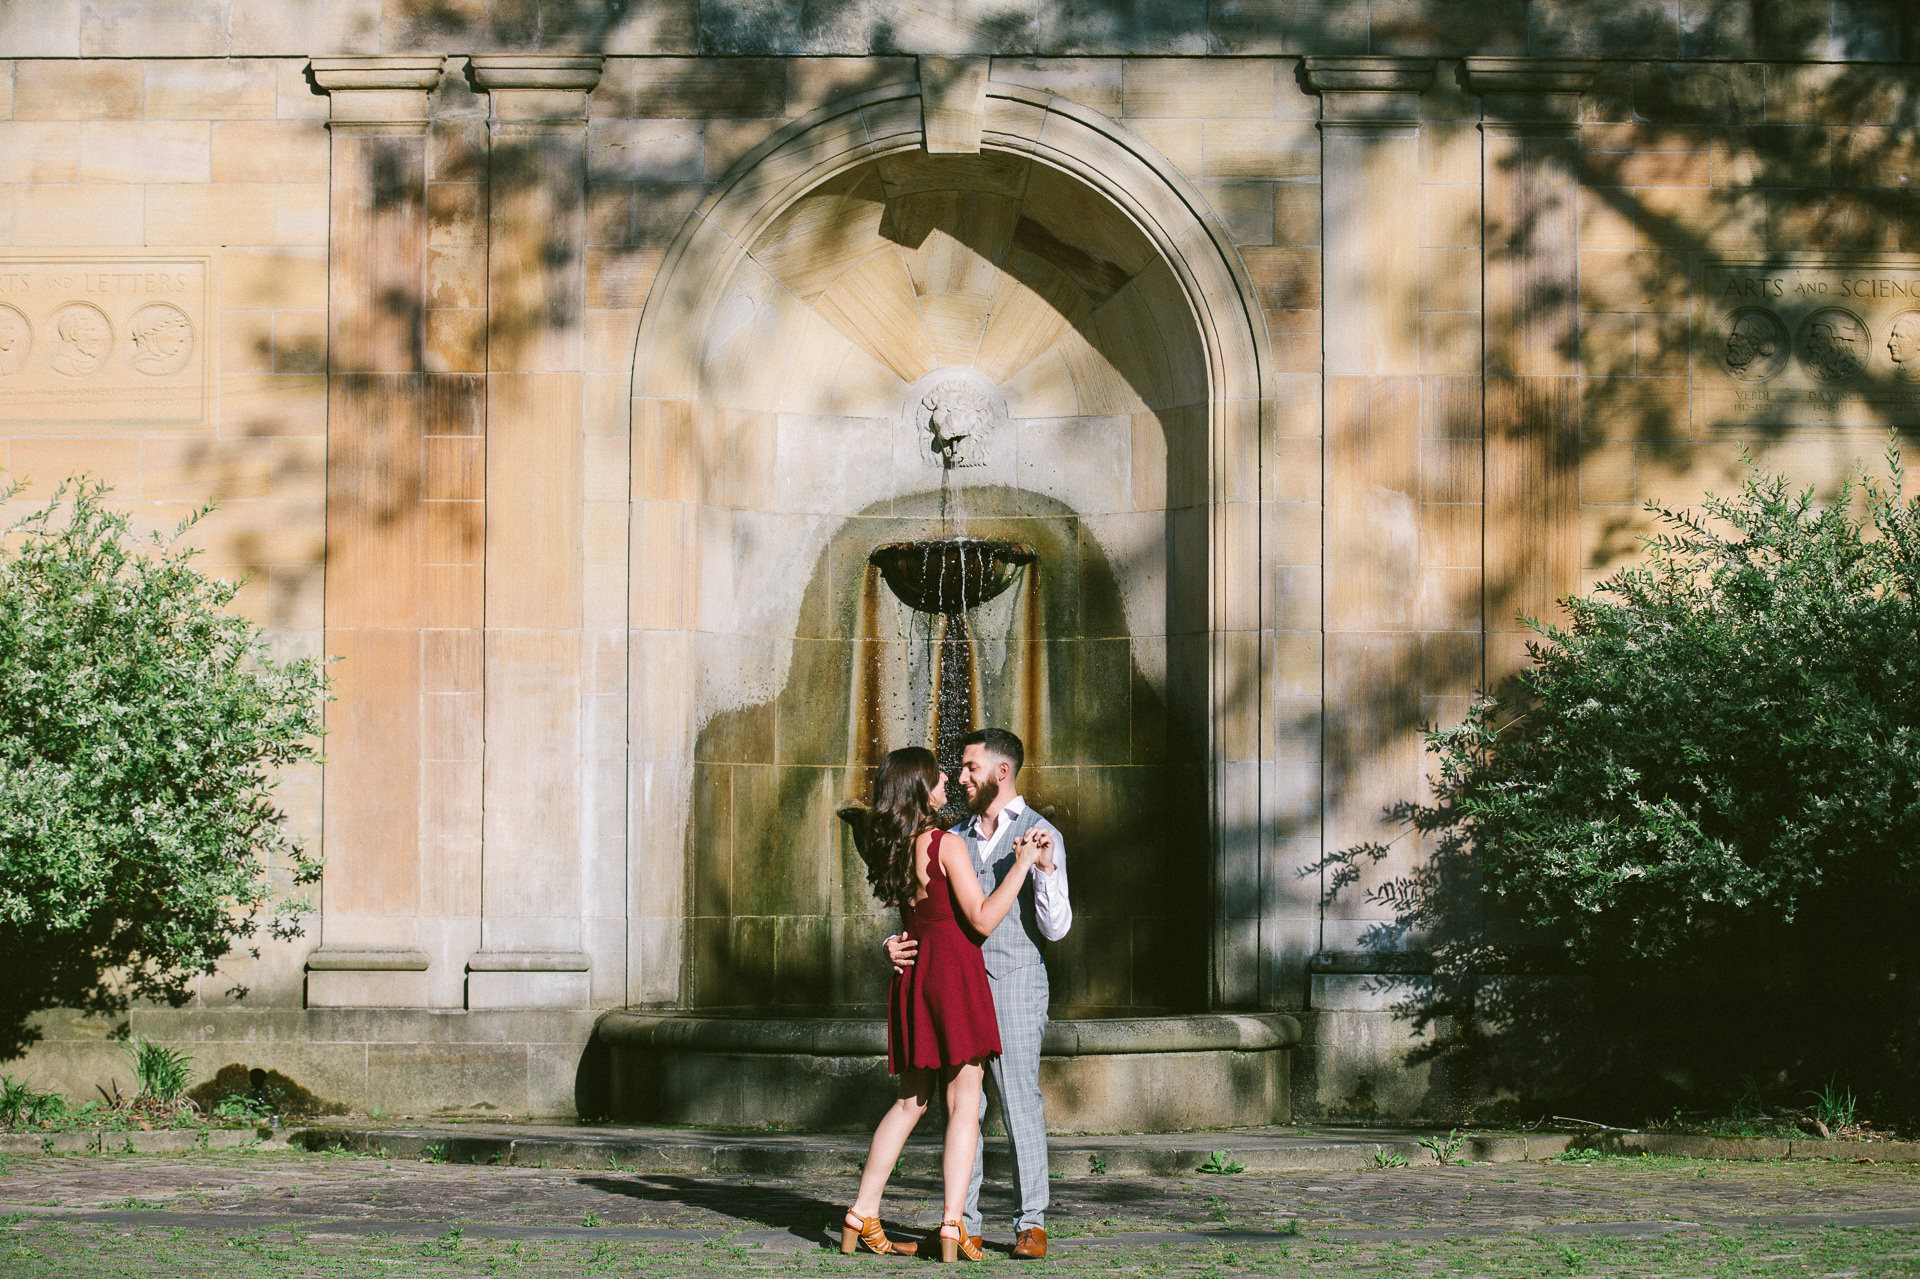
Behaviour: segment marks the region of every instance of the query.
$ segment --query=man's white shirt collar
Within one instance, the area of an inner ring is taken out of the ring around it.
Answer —
[[[996,836],[1007,822],[1016,818],[1025,811],[1024,797],[1016,793],[1002,808],[995,830]],[[979,836],[980,815],[970,815],[969,820],[970,828],[975,835]]]
[[[969,828],[978,848],[978,854],[983,864],[991,860],[990,852],[998,847],[1012,822],[1024,813],[1026,807],[1022,796],[1017,794],[1002,807],[992,836],[982,836],[980,830],[980,815],[972,815],[969,819]]]

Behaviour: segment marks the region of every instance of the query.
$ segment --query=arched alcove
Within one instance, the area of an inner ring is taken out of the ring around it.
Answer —
[[[983,712],[1035,737],[1026,791],[1067,829],[1079,922],[1053,959],[1056,1015],[1107,1016],[1231,1006],[1256,987],[1269,729],[1262,686],[1261,427],[1271,416],[1258,311],[1230,250],[1181,180],[1110,121],[1030,89],[990,84],[979,155],[922,152],[917,85],[877,90],[815,112],[749,155],[693,217],[669,252],[641,323],[634,381],[630,745],[633,755],[633,989],[640,1003],[704,1010],[829,1013],[868,1006],[882,987],[873,944],[892,922],[873,905],[833,809],[864,788],[864,765],[917,732],[910,652],[885,673],[887,648],[918,643],[908,608],[875,594],[874,547],[953,532],[1022,541],[1038,556],[995,618],[975,618]],[[949,468],[927,420],[927,394],[957,379],[973,387],[993,418]]]

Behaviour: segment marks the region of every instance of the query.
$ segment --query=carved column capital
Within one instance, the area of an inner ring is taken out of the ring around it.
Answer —
[[[311,58],[309,66],[315,84],[330,97],[330,127],[425,127],[429,96],[441,77],[444,58],[431,53],[393,56],[332,56]]]
[[[1598,63],[1582,60],[1487,56],[1464,59],[1463,75],[1467,89],[1481,97],[1486,121],[1528,125],[1570,126],[1577,122],[1581,97],[1591,88]]]
[[[557,122],[584,122],[587,114],[587,95],[597,87],[603,69],[603,57],[588,55],[521,55],[491,54],[472,56],[470,63],[474,86],[488,94],[492,121]]]
[[[1408,124],[1416,122],[1418,98],[1433,84],[1437,61],[1427,58],[1313,55],[1302,59],[1302,76],[1306,89],[1321,96],[1322,126]]]

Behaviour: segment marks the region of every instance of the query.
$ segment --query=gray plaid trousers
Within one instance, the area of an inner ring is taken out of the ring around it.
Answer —
[[[992,1093],[999,1101],[1013,1154],[1020,1204],[1015,1230],[1043,1227],[1050,1197],[1048,1143],[1039,1078],[1041,1045],[1048,1019],[1050,991],[1046,966],[1034,963],[990,980],[1003,1052],[988,1063],[987,1074]],[[979,1198],[983,1176],[983,1141],[977,1149],[963,1217],[968,1234],[982,1234]],[[983,1089],[981,1113],[984,1120],[988,1099]]]

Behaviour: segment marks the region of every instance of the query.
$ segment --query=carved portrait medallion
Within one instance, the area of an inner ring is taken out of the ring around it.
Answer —
[[[1907,310],[1894,317],[1890,327],[1886,346],[1896,377],[1904,381],[1920,381],[1920,311]]]
[[[0,305],[0,376],[18,373],[26,364],[32,345],[33,336],[31,326],[23,313],[10,306]]]
[[[75,302],[61,307],[53,313],[51,325],[54,340],[48,363],[57,372],[70,377],[85,376],[96,372],[105,365],[113,344],[113,330],[105,314],[93,304]]]
[[[134,312],[129,325],[129,335],[135,349],[132,364],[138,371],[153,376],[163,376],[177,372],[185,366],[192,354],[194,335],[191,321],[181,309],[168,303],[151,303]]]
[[[1789,355],[1789,337],[1786,327],[1772,310],[1758,306],[1738,308],[1727,316],[1723,335],[1722,366],[1729,376],[1741,381],[1760,381],[1772,377],[1784,367]]]
[[[1801,324],[1797,338],[1797,354],[1802,365],[1813,378],[1826,383],[1840,382],[1856,377],[1864,368],[1870,355],[1870,338],[1865,324],[1849,310],[1837,307],[1824,307],[1811,313]]]

